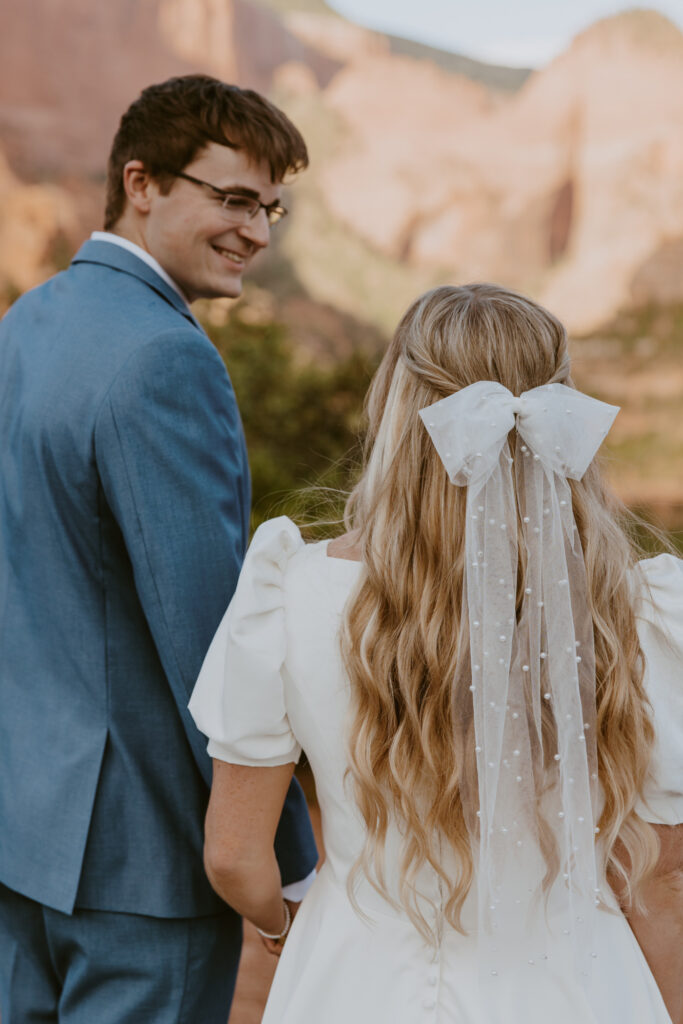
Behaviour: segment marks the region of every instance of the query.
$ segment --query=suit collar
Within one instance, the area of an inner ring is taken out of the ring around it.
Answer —
[[[150,266],[136,255],[123,247],[106,241],[88,240],[81,247],[73,259],[71,264],[82,263],[91,263],[103,265],[138,278],[148,285],[199,329],[203,329],[179,294]]]

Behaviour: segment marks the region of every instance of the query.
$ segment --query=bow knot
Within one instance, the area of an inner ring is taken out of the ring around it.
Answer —
[[[493,472],[510,431],[516,426],[519,435],[548,472],[576,479],[582,477],[611,427],[618,409],[561,384],[542,385],[516,397],[499,382],[479,381],[420,411],[421,416],[452,482],[461,486],[482,482]]]

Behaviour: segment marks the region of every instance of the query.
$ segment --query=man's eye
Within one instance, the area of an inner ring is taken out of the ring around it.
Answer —
[[[239,196],[226,196],[223,200],[223,205],[225,209],[236,212],[249,211],[253,206],[253,200],[247,197]]]

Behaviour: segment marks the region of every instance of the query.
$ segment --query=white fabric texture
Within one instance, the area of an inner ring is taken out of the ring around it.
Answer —
[[[646,655],[646,687],[652,706],[657,742],[654,753],[652,769],[639,810],[642,819],[655,823],[671,825],[683,822],[683,560],[667,554],[640,561],[634,582],[639,598],[636,608],[639,636]]]
[[[358,563],[327,557],[326,544],[304,545],[296,527],[284,517],[264,524],[255,535],[233,600],[207,656],[189,706],[199,727],[209,738],[212,755],[237,764],[268,765],[297,760],[302,747],[313,770],[321,810],[326,859],[295,920],[278,965],[263,1024],[498,1024],[669,1024],[670,1020],[647,964],[620,912],[599,910],[592,944],[597,955],[589,992],[571,981],[565,970],[567,939],[551,916],[540,915],[528,926],[539,957],[523,971],[493,979],[487,993],[482,992],[477,961],[477,910],[474,890],[465,906],[464,921],[471,934],[464,936],[446,927],[437,952],[425,944],[405,914],[392,908],[362,879],[355,894],[366,918],[355,913],[346,891],[346,878],[365,840],[362,821],[347,788],[345,738],[350,693],[339,650],[339,627],[344,607],[363,571]],[[657,742],[647,802],[656,818],[671,824],[683,820],[683,614],[683,562],[662,556],[642,563],[634,575],[634,589],[639,598],[639,630],[646,658],[645,683],[653,705]],[[390,828],[387,846],[387,882],[395,894],[397,829]],[[437,880],[427,868],[418,881],[423,894],[439,903]]]

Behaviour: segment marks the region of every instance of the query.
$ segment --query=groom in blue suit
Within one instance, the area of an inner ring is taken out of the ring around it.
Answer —
[[[306,144],[285,115],[257,94],[202,76],[187,76],[148,88],[124,115],[110,155],[105,229],[83,245],[68,269],[17,301],[0,324],[0,1013],[3,1024],[226,1024],[241,947],[241,920],[213,893],[202,868],[203,823],[212,772],[204,741],[186,710],[206,650],[234,589],[248,538],[250,490],[245,444],[235,397],[223,363],[187,305],[198,297],[238,296],[245,267],[268,244],[271,227],[282,217],[281,180],[307,165]],[[290,790],[275,842],[286,896],[299,900],[317,862],[304,796],[296,784]]]

